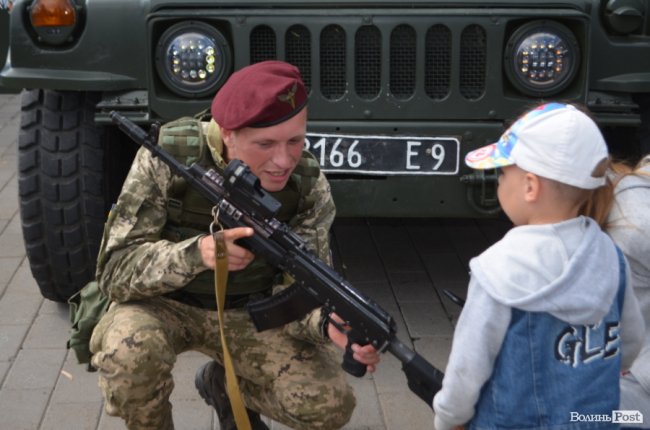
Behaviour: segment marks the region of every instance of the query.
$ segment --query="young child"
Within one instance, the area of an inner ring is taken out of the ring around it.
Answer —
[[[467,300],[457,324],[443,386],[434,399],[435,425],[438,430],[445,430],[460,426],[479,429],[517,428],[522,429],[618,428],[611,421],[612,411],[619,408],[619,376],[621,369],[629,366],[640,349],[644,323],[629,281],[629,273],[623,256],[594,220],[577,214],[594,189],[604,185],[608,158],[607,147],[595,123],[573,105],[549,103],[528,112],[513,124],[496,143],[469,153],[465,162],[474,169],[500,168],[498,198],[504,211],[515,225],[502,239],[470,262],[471,276]]]

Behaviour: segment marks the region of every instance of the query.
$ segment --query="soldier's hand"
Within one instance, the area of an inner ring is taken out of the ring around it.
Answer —
[[[254,232],[252,228],[246,227],[237,227],[239,228],[227,229],[223,231],[228,253],[228,271],[235,271],[243,269],[251,263],[255,256],[248,250],[234,243],[238,239],[252,236]],[[207,235],[200,238],[198,243],[203,263],[208,269],[214,269],[215,265],[215,244],[212,235]]]

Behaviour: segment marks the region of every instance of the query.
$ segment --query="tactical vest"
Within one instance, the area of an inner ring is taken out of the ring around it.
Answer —
[[[173,242],[178,242],[202,234],[208,233],[209,225],[213,221],[212,212],[213,205],[182,178],[174,175],[168,193],[167,220],[162,237]],[[161,147],[186,166],[196,163],[205,169],[215,169],[216,165],[207,143],[208,136],[204,135],[200,122],[191,118],[184,118],[165,125],[161,130],[159,140]],[[297,214],[311,209],[315,203],[314,197],[309,195],[320,173],[318,163],[309,152],[304,151],[298,164],[284,189],[270,194],[281,203],[281,208],[276,218],[290,226],[294,225]],[[282,281],[282,273],[260,257],[256,257],[244,270],[229,273],[227,291],[229,297],[246,297],[257,293],[270,294],[271,287]],[[172,297],[188,303],[206,308],[215,308],[214,283],[214,271],[208,270],[200,274],[179,292],[172,293]],[[219,169],[223,170],[225,163],[219,159]],[[220,139],[220,136],[210,136],[210,139]]]

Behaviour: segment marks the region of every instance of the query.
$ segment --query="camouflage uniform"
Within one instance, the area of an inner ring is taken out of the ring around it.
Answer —
[[[177,355],[187,350],[198,350],[222,363],[217,312],[188,305],[164,296],[182,288],[204,270],[196,236],[176,243],[160,239],[162,230],[167,221],[167,202],[172,176],[168,167],[141,148],[137,155],[117,203],[109,216],[98,261],[97,277],[101,288],[114,303],[95,329],[91,340],[92,364],[99,369],[99,384],[103,392],[107,414],[122,416],[130,429],[173,429],[169,397],[174,385],[171,372]],[[300,429],[339,428],[349,420],[355,405],[354,396],[339,365],[340,353],[324,335],[320,309],[313,311],[302,320],[258,334],[244,308],[225,310],[225,332],[246,406],[290,427]],[[321,171],[312,191],[315,205],[292,219],[293,228],[322,259],[329,259],[328,231],[336,215],[328,183]],[[215,162],[222,164],[220,141],[208,147]],[[277,285],[275,292],[285,285]]]

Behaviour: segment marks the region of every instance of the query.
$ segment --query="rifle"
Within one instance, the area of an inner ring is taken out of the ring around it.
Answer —
[[[306,243],[275,217],[281,204],[262,188],[259,180],[241,160],[232,160],[222,173],[212,169],[206,170],[198,165],[185,166],[157,145],[159,125],[154,124],[149,133],[113,110],[109,116],[116,125],[134,141],[147,149],[215,205],[219,222],[227,228],[247,226],[254,230],[254,235],[237,241],[257,255],[263,256],[269,263],[290,275],[295,281],[291,286],[268,298],[251,303],[246,307],[258,331],[281,326],[302,317],[318,306],[323,306],[327,311],[336,313],[345,321],[342,325],[330,320],[339,330],[344,329],[349,341],[345,351],[342,366],[345,371],[357,377],[364,376],[367,367],[353,359],[351,346],[354,342],[360,345],[372,344],[379,352],[388,351],[400,360],[410,389],[431,407],[434,394],[441,389],[443,373],[399,340],[396,335],[397,328],[394,319],[378,305],[358,291],[338,273],[307,249]]]

